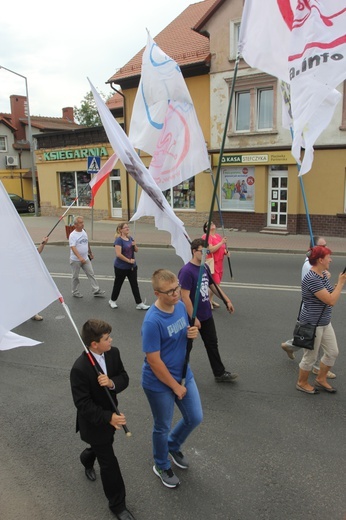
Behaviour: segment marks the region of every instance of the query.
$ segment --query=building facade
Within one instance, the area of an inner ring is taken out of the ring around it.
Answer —
[[[298,170],[291,152],[291,134],[282,125],[282,105],[280,87],[277,79],[250,67],[240,58],[236,78],[235,73],[239,30],[244,0],[206,0],[191,5],[159,34],[155,38],[156,43],[179,64],[192,98],[208,149],[211,167],[210,171],[203,172],[164,193],[180,219],[186,224],[202,225],[209,215],[214,186],[217,179],[217,202],[213,209],[213,220],[230,228],[242,230],[308,234],[306,208],[309,213],[314,233],[346,237],[345,187],[346,183],[346,96],[344,84],[339,86],[344,101],[337,106],[333,119],[316,143],[313,169],[300,180]],[[78,212],[86,215],[90,214],[88,184],[92,174],[89,170],[89,157],[100,157],[101,166],[112,151],[105,135],[100,129],[86,129],[50,136],[50,140],[41,135],[37,138],[38,148],[36,155],[41,197],[41,210],[43,214],[60,214],[76,196]],[[107,182],[100,188],[93,211],[96,217],[127,220],[135,213],[140,191],[119,162]],[[122,113],[124,130],[128,132],[132,110],[140,79],[142,50],[107,81],[123,99]],[[145,165],[149,166],[151,158],[139,151]],[[302,193],[302,183],[305,189],[306,198],[304,203]],[[219,152],[224,139],[224,149],[221,157]],[[230,116],[226,127],[226,115],[229,108]]]

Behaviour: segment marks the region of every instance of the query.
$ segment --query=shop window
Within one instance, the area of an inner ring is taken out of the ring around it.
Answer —
[[[2,152],[6,152],[7,150],[7,137],[5,136],[0,136],[0,151]]]
[[[276,109],[277,87],[276,89],[277,80],[267,76],[260,79],[256,76],[247,76],[246,81],[239,81],[235,91],[232,106],[229,131],[234,134],[239,133],[253,133],[276,132]]]
[[[91,179],[91,175],[86,172],[60,172],[60,181],[61,203],[62,206],[69,206],[78,196],[75,206],[80,207],[88,206],[90,204],[91,196],[91,192],[90,188],[89,183]]]
[[[188,210],[195,209],[195,178],[193,177],[186,180],[182,183],[169,189],[162,192],[173,209],[183,209]]]

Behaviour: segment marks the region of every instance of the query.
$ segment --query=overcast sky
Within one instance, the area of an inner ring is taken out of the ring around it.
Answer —
[[[31,115],[62,117],[62,107],[79,106],[85,95],[89,90],[87,76],[99,91],[108,94],[113,91],[104,83],[146,44],[147,28],[153,38],[195,0],[98,0],[91,2],[76,0],[60,0],[55,3],[50,3],[45,0],[19,0],[15,2],[7,1],[2,3],[1,12],[0,47],[0,65],[26,77],[28,84],[30,111]],[[0,112],[10,113],[10,94],[25,95],[25,80],[0,68]]]

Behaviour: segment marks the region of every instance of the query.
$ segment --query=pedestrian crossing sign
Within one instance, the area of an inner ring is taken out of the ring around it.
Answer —
[[[87,158],[88,162],[87,163],[87,173],[93,174],[97,174],[99,172],[100,168],[100,164],[101,158],[99,157],[94,156],[90,156],[88,157]]]

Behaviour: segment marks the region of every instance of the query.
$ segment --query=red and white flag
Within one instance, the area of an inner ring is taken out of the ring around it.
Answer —
[[[91,189],[92,196],[91,198],[90,207],[94,206],[94,201],[96,194],[100,187],[107,178],[111,172],[114,168],[118,160],[117,154],[113,154],[105,163],[98,172],[91,180],[89,184]]]
[[[161,50],[148,33],[147,45],[142,58],[142,64],[141,77],[133,108],[130,126],[129,139],[135,147],[151,155],[152,159],[149,171],[159,188],[163,191],[178,184],[210,167],[206,144],[195,110],[190,94],[178,64]]]
[[[0,241],[3,245],[1,256],[0,283],[1,290],[0,295],[0,351],[21,346],[27,346],[38,344],[35,340],[14,334],[10,331],[44,309],[54,301],[60,299],[61,295],[36,248],[23,222],[8,195],[2,183],[0,181]]]
[[[140,159],[129,139],[108,108],[105,104],[95,88],[89,80],[91,88],[100,117],[110,143],[115,153],[133,179],[138,183],[146,194],[145,202],[138,210],[131,220],[135,220],[144,215],[150,215],[155,217],[155,225],[159,229],[168,231],[171,235],[171,243],[176,250],[177,254],[187,263],[191,257],[189,238],[185,230],[183,222],[177,217],[143,163]]]
[[[262,0],[246,0],[242,18],[239,42],[239,51],[249,65],[260,69],[290,84],[293,131],[292,153],[300,166],[300,175],[307,173],[311,168],[313,160],[313,144],[330,122],[336,105],[342,97],[336,88],[346,77],[346,13],[345,0]],[[301,161],[301,149],[305,149],[304,157]]]

